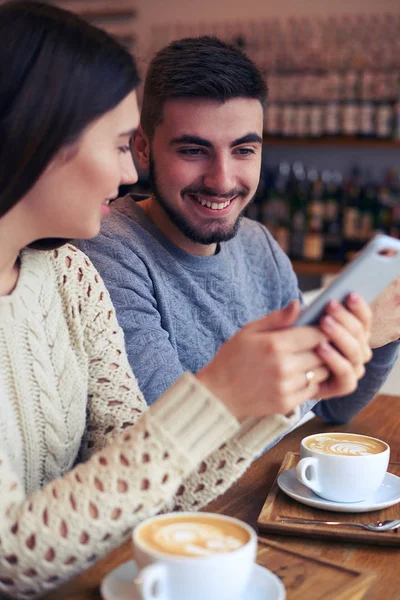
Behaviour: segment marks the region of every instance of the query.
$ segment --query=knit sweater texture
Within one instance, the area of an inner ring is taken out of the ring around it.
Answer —
[[[295,424],[300,416],[297,410],[290,419],[280,415],[246,421],[240,425],[227,409],[190,373],[183,374],[149,410],[126,358],[123,335],[118,325],[108,292],[89,259],[73,246],[68,244],[53,252],[26,250],[22,253],[20,275],[14,292],[0,300],[0,593],[12,598],[34,598],[59,585],[90,565],[129,536],[135,524],[149,515],[173,509],[196,510],[227,489],[245,470],[262,448]]]
[[[212,256],[194,256],[176,247],[149,219],[138,203],[129,196],[118,200],[113,206],[111,214],[103,223],[101,233],[94,239],[80,242],[80,246],[91,259],[103,278],[116,309],[118,320],[125,333],[125,340],[129,359],[147,403],[151,403],[187,370],[195,373],[212,359],[219,347],[246,323],[285,306],[293,299],[301,297],[296,276],[288,258],[265,227],[259,223],[243,218],[235,238],[219,245],[218,252]],[[375,395],[391,370],[398,352],[398,343],[393,343],[374,351],[364,377],[353,394],[321,402],[311,401],[301,406],[302,416],[311,409],[325,420],[333,422],[346,422],[356,415]]]

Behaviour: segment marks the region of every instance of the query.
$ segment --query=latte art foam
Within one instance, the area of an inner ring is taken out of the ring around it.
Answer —
[[[208,524],[192,523],[175,523],[161,527],[154,535],[154,541],[160,548],[166,552],[177,551],[185,555],[189,554],[195,556],[208,556],[220,552],[228,552],[237,549],[242,545],[240,541],[232,536],[227,536],[216,527]]]
[[[336,436],[324,436],[322,435],[311,438],[305,444],[309,449],[335,455],[350,456],[362,456],[379,453],[385,450],[386,446],[377,440],[359,435],[347,436],[344,434],[339,434]]]
[[[181,556],[198,557],[205,557],[217,554],[235,551],[249,541],[249,535],[245,529],[229,522],[216,519],[207,519],[202,517],[194,518],[183,518],[176,517],[169,519],[155,521],[142,529],[140,533],[140,540],[157,552]]]

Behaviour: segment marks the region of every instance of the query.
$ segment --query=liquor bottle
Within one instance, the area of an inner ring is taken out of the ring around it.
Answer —
[[[265,200],[260,207],[260,212],[261,222],[266,226],[285,252],[288,253],[289,249],[289,225],[290,221],[289,204],[289,181],[291,169],[289,163],[281,162],[276,173],[275,180]]]
[[[307,172],[307,176],[310,187],[310,199],[307,208],[307,228],[304,241],[304,249],[303,254],[305,259],[316,261],[322,260],[323,254],[323,214],[322,191],[322,182],[316,169],[312,168]]]
[[[309,199],[309,183],[306,175],[306,171],[302,163],[297,163],[293,164],[294,183],[291,199],[291,227],[290,238],[289,255],[295,259],[302,259],[304,256],[304,243],[306,231],[307,210],[307,206]]]
[[[393,124],[393,114],[391,106],[389,102],[383,102],[378,105],[376,111],[376,136],[379,138],[388,138],[392,136]]]
[[[392,217],[392,200],[390,190],[387,185],[387,181],[378,187],[377,198],[377,220],[376,218],[377,231],[381,233],[389,233],[391,225]]]
[[[361,217],[360,202],[361,188],[360,183],[361,175],[359,169],[356,167],[352,169],[350,179],[346,183],[344,189],[345,193],[343,211],[343,230],[344,240],[343,242],[345,258],[350,259],[360,250],[362,243],[360,240],[360,223]]]
[[[296,131],[296,113],[297,113],[295,105],[290,103],[285,103],[283,107],[282,114],[282,132],[283,136],[287,136],[291,137],[295,135]]]
[[[324,128],[325,130],[325,134],[329,136],[336,136],[340,134],[340,128],[341,130],[340,121],[340,110],[338,102],[334,101],[329,101],[325,106],[325,124]]]
[[[268,135],[275,136],[280,136],[282,133],[282,110],[280,105],[276,102],[272,102],[267,105],[267,108],[265,114],[265,130]]]
[[[359,238],[365,244],[373,237],[376,225],[377,203],[377,189],[375,184],[372,179],[371,175],[367,172],[365,182],[362,188],[360,196],[360,208],[361,212],[360,217],[360,225]]]
[[[341,206],[342,198],[342,185],[343,179],[342,174],[338,171],[324,171],[322,174],[322,179],[324,183],[323,200],[324,206],[323,223],[324,245],[324,258],[328,260],[343,260],[343,245],[342,214]]]
[[[364,101],[359,104],[359,135],[363,137],[373,137],[375,134],[375,112],[373,103],[369,101]]]
[[[396,140],[400,140],[400,99],[395,103],[394,107],[393,130],[393,138]]]
[[[299,137],[308,137],[310,134],[310,106],[304,103],[297,105],[296,126],[295,135]]]
[[[392,237],[400,238],[400,168],[395,168],[397,169],[393,169],[393,180],[391,193],[392,197],[392,208],[391,223],[389,233]]]
[[[310,117],[310,132],[309,132],[312,137],[319,137],[323,134],[324,130],[323,121],[323,106],[319,103],[315,103],[311,106]]]
[[[351,100],[347,100],[341,104],[341,116],[342,134],[346,136],[354,136],[358,134],[359,128],[359,113],[356,101]]]

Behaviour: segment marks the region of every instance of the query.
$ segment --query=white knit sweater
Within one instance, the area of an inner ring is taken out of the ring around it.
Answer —
[[[220,402],[190,374],[186,374],[148,410],[127,361],[122,334],[104,284],[88,258],[70,244],[53,252],[23,251],[18,285],[11,295],[0,298],[0,472],[0,592],[15,598],[36,598],[84,569],[126,538],[138,521],[161,510],[181,509],[196,510],[227,489],[244,472],[254,456],[295,423],[298,413],[290,419],[279,415],[266,419],[248,421],[241,426]]]

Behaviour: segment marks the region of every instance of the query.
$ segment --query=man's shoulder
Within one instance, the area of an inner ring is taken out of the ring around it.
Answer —
[[[146,229],[141,221],[140,213],[143,210],[137,207],[133,198],[127,197],[118,199],[113,205],[109,215],[103,220],[100,232],[96,237],[89,240],[79,241],[77,244],[84,252],[90,256],[93,250],[106,253],[125,252],[127,249],[136,254],[141,254],[141,249],[145,248],[149,249],[151,246],[156,244],[156,240]]]
[[[233,240],[235,245],[232,248],[233,252],[238,253],[246,258],[248,262],[260,268],[263,272],[266,270],[277,269],[281,275],[284,274],[291,276],[292,270],[291,261],[266,227],[262,224],[256,221],[243,217],[237,235]]]
[[[257,221],[244,217],[241,221],[240,226],[238,232],[238,236],[241,238],[255,239],[264,243],[268,244],[272,236],[264,225]]]
[[[236,236],[233,238],[238,246],[247,253],[262,252],[263,255],[283,252],[278,245],[271,234],[265,226],[258,222],[247,218],[243,218]]]
[[[128,196],[123,198],[119,198],[111,207],[110,214],[103,220],[101,230],[96,239],[103,236],[106,237],[111,237],[117,240],[132,240],[132,232],[138,232],[143,229],[139,221],[138,214],[139,208],[137,207],[133,198]]]

